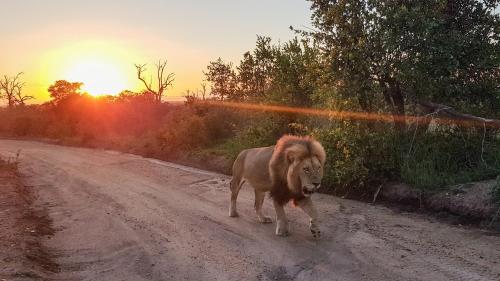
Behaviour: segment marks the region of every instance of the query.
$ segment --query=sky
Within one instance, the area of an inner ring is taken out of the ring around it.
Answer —
[[[58,79],[72,80],[86,83],[84,90],[95,93],[100,91],[115,92],[123,89],[140,90],[140,85],[135,76],[135,63],[148,63],[150,68],[160,59],[168,59],[168,71],[174,72],[176,76],[173,88],[168,92],[168,96],[182,96],[187,89],[196,90],[203,78],[203,71],[211,60],[221,57],[225,60],[238,63],[244,52],[253,49],[257,35],[265,35],[277,40],[285,41],[295,36],[288,26],[301,27],[310,26],[310,16],[309,3],[304,0],[214,0],[184,1],[162,0],[80,0],[0,0],[0,46],[0,75],[12,75],[24,71],[25,92],[37,96],[37,103],[48,100],[47,87]]]

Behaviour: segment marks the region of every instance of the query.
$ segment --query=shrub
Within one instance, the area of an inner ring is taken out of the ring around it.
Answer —
[[[418,188],[430,190],[461,183],[494,178],[500,173],[500,142],[491,134],[483,134],[483,129],[447,127],[442,126],[430,132],[411,140],[408,138],[403,147],[405,152],[402,159],[401,172],[401,176],[402,180]]]
[[[386,132],[374,133],[367,133],[365,126],[351,122],[339,122],[327,127],[313,129],[311,133],[316,138],[322,143],[327,154],[327,165],[325,168],[324,186],[331,188],[334,193],[343,195],[351,192],[361,195],[371,191],[371,186],[370,184],[397,177],[398,172],[397,165],[397,147],[393,146],[394,141],[394,137]]]

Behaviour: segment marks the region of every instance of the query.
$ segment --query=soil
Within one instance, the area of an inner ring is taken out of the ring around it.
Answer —
[[[253,209],[253,191],[247,186],[243,188],[238,199],[239,218],[228,218],[229,176],[133,155],[111,151],[60,146],[27,141],[12,141],[0,140],[0,154],[7,158],[21,150],[19,170],[25,184],[35,195],[31,206],[43,206],[56,231],[53,236],[41,236],[38,244],[45,254],[43,261],[54,260],[43,275],[34,271],[21,270],[52,280],[345,280],[500,280],[500,237],[497,233],[464,226],[447,224],[426,215],[393,210],[383,206],[342,199],[324,194],[314,194],[312,199],[318,210],[321,221],[320,226],[323,237],[319,240],[313,239],[308,227],[307,217],[297,208],[286,206],[292,234],[287,237],[274,236],[275,224],[259,224]],[[273,216],[274,211],[270,200],[266,199],[263,212]],[[24,264],[9,263],[7,270],[11,274]],[[16,216],[18,210],[7,216]]]
[[[494,202],[492,195],[492,185],[497,184],[495,179],[485,181],[461,184],[433,192],[420,193],[417,189],[407,184],[399,182],[389,182],[384,184],[377,196],[377,202],[395,210],[402,210],[423,213],[453,224],[463,224],[500,231],[500,205]],[[131,152],[131,153],[197,168],[231,176],[232,160],[222,155],[201,153],[189,153],[172,156],[144,155],[140,153]],[[39,141],[44,143],[77,147],[82,147],[81,142],[62,141],[57,139],[21,138],[13,138],[13,140],[32,141]],[[341,197],[366,202],[373,202],[373,193],[365,191],[359,192],[349,192]],[[339,196],[335,194],[328,188],[320,188],[320,193]],[[83,147],[105,149],[96,143]],[[119,151],[126,153],[127,149],[123,148]]]
[[[492,195],[492,191],[497,182],[496,180],[486,180],[488,181],[474,182],[452,186],[443,190],[431,192],[419,192],[410,186],[402,183],[387,183],[382,187],[378,201],[397,209],[401,209],[407,211],[424,212],[428,214],[452,223],[473,225],[485,228],[494,229],[500,232],[500,218],[497,218],[500,206],[494,202]]]
[[[59,265],[54,261],[54,257],[50,252],[41,242],[42,239],[49,239],[54,235],[54,230],[51,225],[51,221],[45,209],[36,207],[34,204],[35,199],[31,190],[23,184],[17,172],[17,164],[8,164],[0,159],[0,261],[2,265],[0,268],[0,280],[43,280],[48,276],[59,271]]]

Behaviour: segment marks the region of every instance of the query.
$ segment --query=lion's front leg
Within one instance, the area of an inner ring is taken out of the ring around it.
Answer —
[[[276,224],[277,222],[276,229],[276,235],[281,236],[287,236],[289,233],[289,227],[288,220],[287,218],[284,210],[284,206],[280,204],[273,200],[274,208],[275,206],[276,216]]]
[[[314,238],[318,239],[321,237],[321,233],[319,228],[318,215],[316,210],[311,200],[311,198],[304,198],[304,199],[297,201],[297,205],[309,216],[310,220],[310,230]]]

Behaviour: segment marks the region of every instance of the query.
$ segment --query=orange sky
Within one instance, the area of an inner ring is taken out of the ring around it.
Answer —
[[[304,0],[246,1],[227,0],[207,1],[163,1],[159,0],[139,1],[126,0],[116,1],[89,0],[85,1],[63,0],[27,0],[23,1],[6,1],[0,10],[2,47],[0,54],[0,74],[12,75],[21,71],[25,73],[26,92],[37,97],[36,102],[42,102],[48,99],[47,87],[56,80],[63,79],[84,82],[86,90],[94,94],[115,93],[124,89],[141,90],[140,85],[135,78],[134,63],[153,63],[159,59],[169,59],[168,69],[176,74],[174,88],[169,91],[168,96],[180,96],[188,89],[196,89],[203,78],[202,73],[209,61],[218,57],[237,62],[244,52],[253,48],[257,34],[270,36],[276,40],[287,40],[294,35],[288,28],[291,24],[296,27],[309,26],[309,4]]]

